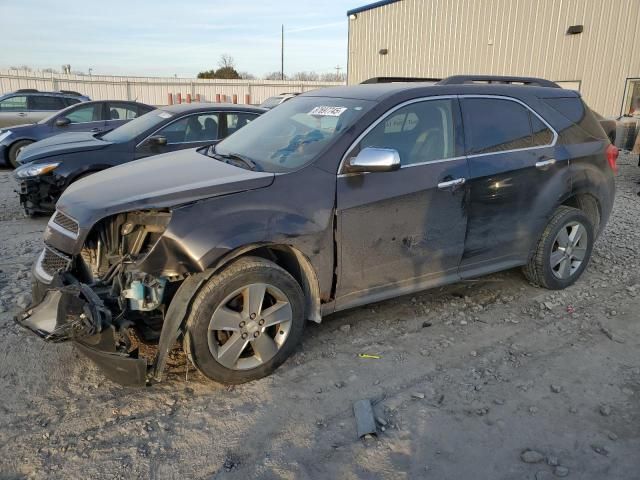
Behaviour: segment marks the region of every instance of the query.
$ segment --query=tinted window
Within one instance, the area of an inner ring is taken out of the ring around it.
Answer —
[[[218,139],[218,131],[219,119],[217,113],[207,113],[205,114],[191,115],[183,118],[172,123],[160,130],[157,134],[165,136],[168,144],[177,143],[193,142],[212,141]]]
[[[530,113],[530,117],[533,136],[533,146],[542,146],[551,144],[553,141],[553,132],[534,114]]]
[[[220,136],[226,136],[230,135],[241,128],[247,125],[257,117],[257,114],[241,113],[225,113],[226,121],[226,131]]]
[[[73,123],[83,123],[101,120],[102,114],[102,104],[97,104],[82,105],[76,108],[69,112],[67,112],[64,116],[69,119]]]
[[[125,104],[119,103],[110,103],[107,105],[108,111],[108,116],[107,120],[128,120],[136,118],[138,115],[138,111],[137,106],[133,106]]]
[[[6,112],[19,111],[27,111],[27,96],[13,96],[0,101],[0,111]]]
[[[474,154],[495,152],[532,147],[532,140],[529,116],[529,110],[517,103],[509,100],[480,98],[462,99],[461,101],[465,131],[465,138],[468,154]]]
[[[46,96],[31,96],[30,99],[31,110],[48,111],[55,111],[60,110],[67,107],[62,98],[58,97]]]
[[[453,101],[448,99],[427,101],[408,105],[396,111],[375,127],[364,137],[358,146],[358,150],[368,147],[391,148],[399,151],[402,165],[408,165],[455,157],[455,133],[453,115]]]
[[[66,98],[64,99],[68,107],[75,104],[80,103],[80,100],[76,98]]]
[[[599,122],[587,108],[579,97],[574,97],[570,98],[547,98],[543,101],[550,106],[568,120],[579,127],[590,136],[603,139],[607,137]],[[572,125],[564,126],[560,130],[570,129]],[[573,138],[574,136],[569,133],[569,136]]]

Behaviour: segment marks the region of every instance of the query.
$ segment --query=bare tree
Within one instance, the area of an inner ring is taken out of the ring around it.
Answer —
[[[291,78],[292,80],[303,81],[315,81],[319,80],[319,76],[318,73],[311,71],[307,72],[303,71],[302,72],[298,72],[292,75]]]
[[[281,80],[281,72],[279,71],[274,71],[276,72],[272,72],[265,74],[263,78],[266,80]],[[285,80],[288,79],[288,78],[285,74]]]
[[[227,54],[222,54],[220,57],[218,64],[219,68],[226,68],[235,69],[235,61],[233,57]]]
[[[256,79],[255,75],[252,74],[248,72],[246,72],[242,71],[244,72],[239,72],[239,75],[241,79],[251,80],[255,80]]]

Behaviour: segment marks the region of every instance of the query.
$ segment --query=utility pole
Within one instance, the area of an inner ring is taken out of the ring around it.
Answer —
[[[281,80],[284,80],[284,26],[282,23],[281,30]]]
[[[336,73],[336,81],[339,81],[340,77],[340,71],[342,68],[342,67],[338,65],[335,67]]]

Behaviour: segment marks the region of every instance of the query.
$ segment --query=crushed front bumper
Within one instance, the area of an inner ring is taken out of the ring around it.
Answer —
[[[108,378],[120,384],[130,386],[142,386],[146,384],[147,372],[147,361],[143,358],[138,358],[136,350],[129,352],[122,352],[117,349],[115,328],[111,323],[111,314],[102,301],[89,286],[78,282],[68,274],[57,274],[49,285],[35,280],[33,287],[34,305],[27,308],[15,317],[17,323],[49,342],[72,341],[78,349],[97,364]]]
[[[59,185],[60,181],[53,175],[47,175],[39,177],[16,178],[17,188],[16,192],[18,193],[21,204],[28,214],[39,213],[50,213],[54,211],[56,202],[61,193],[61,190]]]

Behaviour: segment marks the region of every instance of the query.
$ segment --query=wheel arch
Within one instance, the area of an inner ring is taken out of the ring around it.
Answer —
[[[237,259],[244,256],[255,256],[271,260],[292,275],[300,285],[305,295],[305,314],[307,319],[319,323],[321,322],[321,299],[319,283],[315,270],[306,255],[291,245],[268,243],[257,243],[243,246],[229,252],[214,263],[210,268],[215,273]]]
[[[260,243],[243,246],[229,252],[220,258],[212,265],[204,271],[191,275],[184,280],[173,297],[167,311],[162,329],[157,352],[153,368],[153,378],[157,381],[161,381],[169,352],[183,330],[187,319],[191,311],[191,306],[195,297],[207,281],[214,275],[232,262],[244,256],[255,256],[271,260],[283,268],[297,280],[303,290],[305,297],[305,313],[306,319],[321,323],[321,301],[319,284],[316,273],[307,257],[297,249],[289,245]]]

